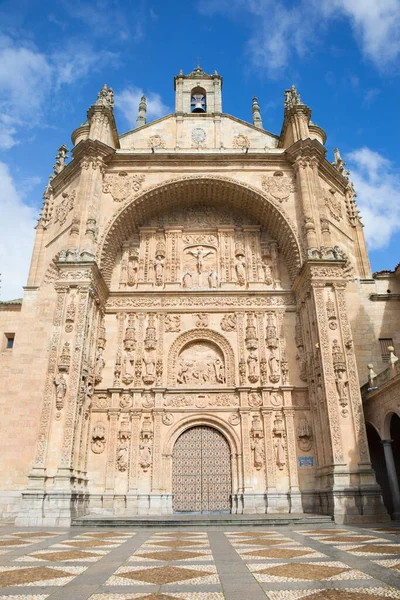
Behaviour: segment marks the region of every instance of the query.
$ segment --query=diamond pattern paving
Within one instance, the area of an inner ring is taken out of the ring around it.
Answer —
[[[258,573],[278,576],[310,580],[311,581],[318,581],[326,579],[342,573],[350,569],[346,567],[335,567],[318,565],[307,563],[292,563],[285,565],[273,566],[256,572]]]
[[[309,554],[314,552],[311,550],[286,549],[278,548],[272,548],[270,549],[265,549],[253,550],[243,553],[243,555],[259,556],[261,558],[284,558],[288,559],[301,557]]]
[[[58,578],[69,577],[70,573],[57,570],[48,567],[42,566],[40,567],[24,568],[0,572],[0,587],[5,587],[32,583],[38,581],[54,580]]]
[[[236,543],[241,544],[248,546],[273,546],[283,544],[286,540],[281,539],[277,540],[259,538],[255,540],[245,540],[243,541],[241,540]]]
[[[73,541],[69,540],[71,541],[66,541],[62,542],[63,545],[72,546],[78,548],[87,548],[108,547],[112,547],[112,546],[111,542],[104,541],[100,540],[78,541]]]
[[[173,561],[198,558],[206,555],[207,554],[196,552],[185,551],[177,550],[170,550],[172,551],[167,551],[143,553],[138,553],[135,555],[143,558],[170,562]]]
[[[352,549],[352,551],[357,552],[361,552],[377,554],[400,554],[400,545],[388,545],[384,544],[380,545],[376,544],[367,544]]]
[[[327,590],[321,591],[311,595],[307,596],[307,599],[314,600],[377,600],[381,600],[383,596],[372,593],[355,591],[341,590]]]
[[[34,553],[29,556],[42,560],[45,560],[53,562],[60,562],[68,560],[84,560],[95,557],[99,557],[99,554],[91,552],[86,552],[78,550],[73,550],[69,551],[58,551],[42,553]]]
[[[371,536],[347,535],[341,535],[339,536],[333,536],[325,538],[320,541],[327,542],[332,542],[336,543],[341,542],[356,542],[354,543],[366,541],[375,539]]]
[[[179,582],[195,578],[204,577],[214,574],[211,572],[201,571],[187,568],[183,568],[171,566],[164,566],[166,567],[161,567],[139,570],[129,571],[115,575],[117,576],[159,585],[165,584]]]
[[[189,540],[174,540],[170,541],[151,541],[152,545],[154,545],[166,547],[178,548],[192,546],[200,546],[205,545],[197,541]]]

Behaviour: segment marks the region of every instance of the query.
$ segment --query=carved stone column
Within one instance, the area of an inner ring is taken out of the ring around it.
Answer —
[[[116,458],[117,432],[118,420],[120,411],[117,409],[110,409],[108,412],[109,424],[107,458],[105,492],[114,492],[115,484]]]
[[[389,484],[393,506],[393,510],[392,519],[396,520],[400,520],[400,495],[399,484],[397,475],[396,466],[394,460],[392,446],[392,440],[382,440],[381,442],[383,446],[388,477]]]
[[[275,504],[276,488],[276,477],[275,458],[274,460],[275,453],[273,443],[272,430],[273,412],[273,408],[262,408],[261,411],[263,419],[264,431],[265,439],[264,437],[265,447],[266,471],[266,483],[267,505],[267,511],[268,513],[272,512]]]
[[[294,424],[294,416],[295,412],[292,407],[284,407],[283,411],[285,416],[288,454],[288,460],[290,488],[290,512],[295,513],[299,513],[303,512],[300,493],[297,463],[296,438]]]
[[[149,510],[150,514],[160,514],[162,507],[162,502],[160,486],[161,480],[162,455],[161,442],[161,432],[162,416],[163,412],[161,411],[153,410],[154,427],[153,456],[152,485],[150,499],[150,508]]]
[[[243,455],[243,478],[244,486],[243,501],[243,514],[251,514],[255,512],[255,506],[253,494],[252,475],[252,456],[250,435],[251,417],[251,413],[250,409],[241,407],[239,409],[241,420],[241,431]],[[240,391],[241,395],[247,394],[247,391]]]

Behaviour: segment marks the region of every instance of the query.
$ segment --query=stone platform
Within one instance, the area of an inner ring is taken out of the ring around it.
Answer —
[[[166,527],[170,528],[219,526],[224,527],[235,526],[279,526],[325,524],[332,523],[333,517],[324,515],[299,513],[283,514],[260,514],[250,515],[228,514],[184,514],[144,516],[140,515],[126,516],[112,516],[91,514],[73,519],[72,526],[120,527],[138,527],[161,528]]]

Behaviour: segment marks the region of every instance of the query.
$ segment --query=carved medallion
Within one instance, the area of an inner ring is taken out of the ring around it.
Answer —
[[[250,147],[250,142],[247,136],[246,136],[242,134],[238,134],[240,135],[236,135],[233,139],[233,148],[241,149]]]
[[[236,413],[231,413],[229,416],[228,420],[231,425],[235,426],[239,425],[240,421],[240,418],[238,414]]]
[[[76,195],[75,189],[70,192],[62,192],[62,198],[60,202],[55,209],[55,217],[54,221],[59,223],[60,225],[64,224],[68,216],[69,212],[73,209]]]
[[[197,147],[198,146],[202,146],[205,144],[206,138],[206,133],[204,129],[197,127],[192,130],[192,136],[193,146]]]
[[[328,193],[324,197],[325,203],[331,215],[335,220],[339,222],[342,217],[342,205],[340,199],[336,197],[336,193],[334,190],[330,189]]]
[[[165,142],[163,138],[163,137],[158,134],[149,137],[148,142],[149,147],[152,148],[160,149],[165,148]]]

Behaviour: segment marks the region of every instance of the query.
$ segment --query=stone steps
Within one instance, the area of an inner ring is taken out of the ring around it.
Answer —
[[[216,527],[269,526],[273,527],[280,526],[322,524],[328,524],[333,523],[333,517],[324,515],[310,514],[262,514],[256,515],[220,514],[178,514],[155,516],[140,515],[124,516],[100,515],[90,514],[72,520],[72,526],[117,527],[171,528],[192,527]]]

